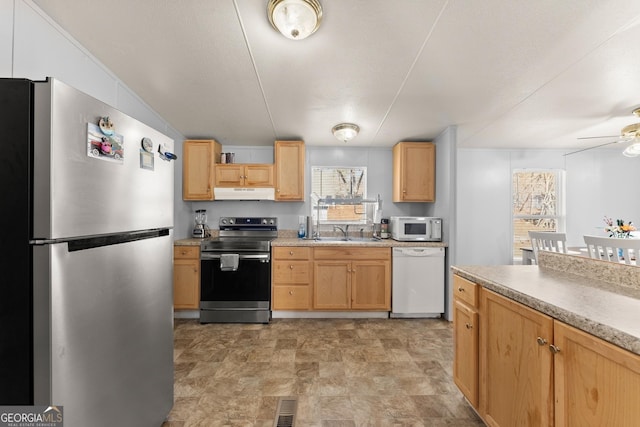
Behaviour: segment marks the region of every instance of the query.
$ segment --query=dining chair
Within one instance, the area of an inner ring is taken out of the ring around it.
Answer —
[[[537,265],[538,251],[542,250],[563,253],[567,253],[566,238],[566,233],[554,232],[544,232],[528,231],[529,236],[533,250],[535,261]]]
[[[594,236],[584,235],[583,237],[588,249],[590,258],[629,264],[637,264],[636,258],[640,252],[640,239],[628,238],[618,238]]]

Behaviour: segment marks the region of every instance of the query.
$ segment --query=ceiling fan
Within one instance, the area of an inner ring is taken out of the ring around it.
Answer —
[[[593,149],[612,144],[634,142],[624,149],[622,155],[629,157],[635,157],[640,156],[640,123],[633,123],[622,128],[619,135],[585,137],[577,138],[580,139],[589,139],[612,138],[616,138],[616,140],[590,147],[564,154],[566,156]],[[636,108],[632,112],[636,117],[640,117],[640,108]]]

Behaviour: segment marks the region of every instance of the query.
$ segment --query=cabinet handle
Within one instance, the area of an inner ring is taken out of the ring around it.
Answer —
[[[293,291],[291,289],[289,292],[289,295],[293,295]]]
[[[295,266],[291,265],[288,267],[292,270],[294,267]]]
[[[561,351],[560,348],[552,344],[549,347],[550,351],[554,354],[556,354],[560,352]]]
[[[472,329],[473,327],[473,325],[468,323],[466,323],[465,326],[467,329]]]
[[[459,292],[463,292],[466,290],[462,287],[459,287],[458,290]]]
[[[293,251],[289,251],[289,253],[292,257],[294,255]]]
[[[537,337],[537,340],[536,340],[538,344],[542,346],[543,345],[547,344],[547,340],[541,337]]]

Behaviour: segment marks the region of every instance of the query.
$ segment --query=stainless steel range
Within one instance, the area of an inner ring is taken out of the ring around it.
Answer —
[[[277,218],[269,217],[221,217],[219,221],[219,237],[203,242],[201,248],[201,284],[200,323],[236,322],[257,323],[268,323],[270,319],[271,269],[270,242],[277,237]]]

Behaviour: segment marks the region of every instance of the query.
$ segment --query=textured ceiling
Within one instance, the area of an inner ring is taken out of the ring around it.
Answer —
[[[267,0],[110,0],[108,12],[102,0],[34,0],[38,5],[181,133],[189,138],[212,137],[227,145],[271,145],[275,139],[303,138],[308,145],[340,145],[329,131],[335,124],[346,121],[358,124],[362,131],[350,146],[390,146],[401,140],[431,140],[450,125],[457,125],[459,147],[510,148],[586,148],[616,139],[576,139],[587,136],[616,135],[623,126],[640,120],[630,114],[640,103],[640,2],[636,0],[483,0],[321,0],[324,17],[319,31],[303,41],[288,40],[271,28],[266,15]],[[96,25],[96,18],[107,16],[109,22]]]

